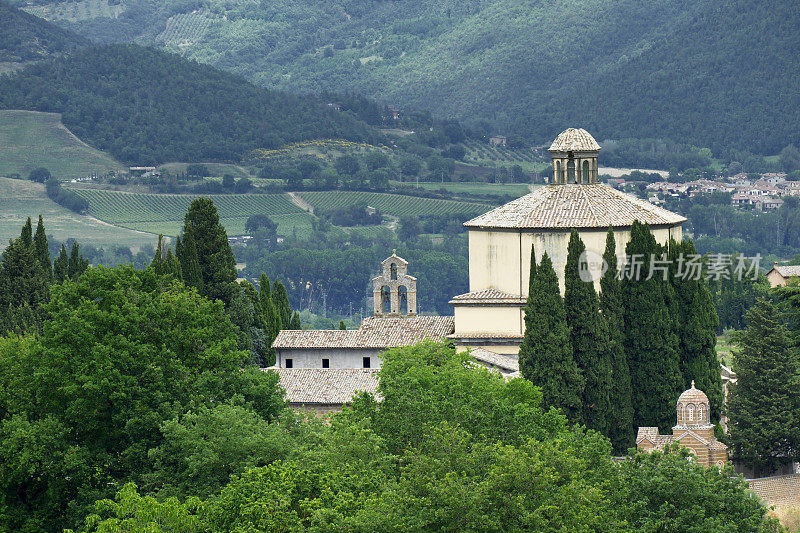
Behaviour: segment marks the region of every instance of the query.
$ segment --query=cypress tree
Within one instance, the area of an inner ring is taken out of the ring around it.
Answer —
[[[180,263],[177,259],[172,253],[171,249],[168,249],[167,252],[163,267],[164,274],[172,275],[179,280],[182,279],[182,275]]]
[[[624,310],[625,349],[630,371],[631,383],[636,385],[632,388],[632,402],[634,413],[634,426],[656,426],[666,432],[675,422],[675,403],[683,388],[683,380],[680,372],[674,322],[669,309],[670,301],[665,297],[666,283],[658,274],[647,280],[653,257],[660,257],[662,250],[647,226],[634,220],[631,231],[631,239],[626,246],[626,253],[630,261],[642,264],[639,271],[629,265],[624,274],[621,284],[622,301]]]
[[[28,248],[32,246],[32,225],[30,217],[28,217],[26,222],[23,226],[20,237],[20,241],[21,245]]]
[[[282,328],[281,319],[272,299],[268,299],[264,310],[265,322],[264,333],[268,347],[268,360],[264,362],[265,366],[271,366],[275,361],[275,351],[272,347],[272,344]]]
[[[80,276],[88,267],[88,261],[80,255],[78,242],[73,242],[71,251],[67,267],[67,274],[69,279],[73,281],[77,280]]]
[[[204,286],[193,238],[191,234],[186,234],[183,241],[178,240],[176,244],[176,253],[180,245],[180,255],[178,258],[181,265],[181,270],[185,285],[196,288],[202,295]]]
[[[746,314],[747,327],[737,339],[742,351],[734,352],[734,369],[737,375],[737,381],[729,390],[728,407],[730,438],[734,454],[758,472],[768,474],[780,461],[789,459],[800,460],[800,358],[796,350],[791,349],[786,327],[782,324],[775,306],[767,300],[760,300]]]
[[[211,299],[220,299],[227,307],[238,294],[238,288],[235,281],[237,277],[235,258],[229,243],[225,229],[220,223],[218,212],[211,199],[202,197],[193,200],[185,217],[183,233],[184,237],[183,245],[187,248],[187,241],[191,240],[194,244],[202,285],[198,286],[200,293]],[[188,274],[185,268],[184,275]]]
[[[599,303],[606,334],[606,350],[609,355],[612,370],[610,398],[611,406],[608,433],[615,453],[624,454],[634,443],[633,410],[631,402],[631,383],[628,363],[624,349],[624,324],[615,240],[613,228],[608,230],[603,258],[606,269],[603,274],[600,281],[601,290]]]
[[[687,272],[678,272],[677,267],[682,256],[684,265],[687,258],[697,254],[694,244],[689,239],[680,243],[670,242],[670,264],[672,268],[671,285],[675,300],[674,312],[677,318],[677,333],[679,344],[679,359],[684,389],[688,389],[693,381],[698,389],[703,390],[709,398],[712,419],[719,420],[721,413],[723,401],[720,367],[715,348],[716,340],[716,332],[719,322],[713,300],[702,275],[697,276],[683,275]]]
[[[299,312],[295,311],[292,316],[291,321],[291,326],[289,329],[295,330],[299,330],[302,329],[301,321],[300,317]]]
[[[53,264],[54,281],[58,283],[62,283],[68,279],[68,256],[64,245],[63,243],[60,252]]]
[[[262,314],[266,315],[266,309],[267,303],[271,298],[271,290],[269,278],[266,274],[262,272],[260,279],[260,283],[259,288],[258,295],[260,302],[261,310]]]
[[[339,329],[340,330],[347,330],[346,326],[343,320],[340,320]]]
[[[33,244],[37,258],[43,269],[47,283],[52,283],[53,279],[53,271],[49,253],[48,242],[43,222],[43,218],[40,214],[39,217],[36,232],[33,239]]]
[[[283,329],[291,329],[292,312],[288,298],[287,292],[282,282],[276,281],[273,287],[273,294],[272,299],[281,321],[281,325]]]
[[[558,407],[573,422],[579,421],[581,410],[581,397],[580,392],[583,388],[583,379],[578,368],[573,359],[569,328],[566,321],[564,306],[559,289],[557,276],[554,270],[549,256],[545,253],[535,273],[526,305],[525,314],[526,329],[519,353],[519,362],[522,375],[543,390],[543,408]]]
[[[611,362],[605,345],[604,330],[600,323],[599,305],[593,281],[583,281],[580,276],[581,271],[588,271],[585,256],[585,247],[576,230],[572,230],[568,246],[568,251],[565,269],[565,283],[564,304],[566,320],[571,332],[570,338],[573,351],[573,358],[584,378],[584,387],[581,395],[583,424],[607,436],[611,415],[610,397],[611,381]]]

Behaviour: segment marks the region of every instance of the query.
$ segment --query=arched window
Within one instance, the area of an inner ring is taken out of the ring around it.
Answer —
[[[560,184],[563,180],[561,173],[561,165],[560,161],[556,161],[555,164],[555,182]]]
[[[397,280],[397,267],[396,263],[391,263],[390,270],[390,279],[393,280]]]
[[[389,286],[384,285],[381,289],[381,307],[382,313],[391,313],[391,292]]]
[[[678,423],[681,424],[685,423],[684,416],[684,406],[680,404],[679,408]]]
[[[698,421],[700,422],[704,422],[705,420],[704,416],[705,412],[704,406],[705,405],[701,404],[698,407]]]
[[[398,286],[398,296],[399,308],[398,310],[400,314],[407,314],[408,310],[408,305],[407,288],[403,285]]]
[[[590,165],[588,160],[584,160],[582,164],[582,183],[588,184],[589,182],[589,171]]]
[[[694,406],[690,404],[687,408],[687,422],[693,422],[694,420]]]
[[[570,158],[567,164],[567,182],[572,184],[576,183],[576,167],[574,159]]]

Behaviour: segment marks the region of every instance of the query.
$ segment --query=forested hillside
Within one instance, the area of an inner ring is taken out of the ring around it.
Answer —
[[[153,164],[176,160],[238,161],[246,153],[257,148],[274,148],[289,142],[323,137],[365,141],[377,139],[378,132],[348,115],[332,110],[311,97],[296,97],[257,87],[234,75],[184,59],[176,55],[132,45],[110,45],[83,49],[68,56],[35,64],[13,75],[0,78],[0,108],[60,112],[64,125],[80,138],[128,163],[135,164]]]
[[[88,44],[87,40],[71,32],[10,6],[4,0],[0,0],[0,64],[5,63],[12,64],[39,60],[71,51]]]
[[[793,0],[735,0],[686,2],[682,0],[571,0],[557,3],[534,0],[407,1],[333,0],[259,2],[208,0],[120,0],[125,9],[114,18],[94,15],[104,11],[77,8],[91,0],[62,4],[17,0],[17,5],[37,4],[27,8],[100,42],[129,41],[160,46],[239,74],[267,87],[306,93],[358,91],[385,103],[427,109],[441,115],[487,121],[495,131],[522,134],[543,143],[565,127],[580,124],[599,138],[667,138],[721,151],[736,147],[773,155],[789,143],[799,144],[800,92],[795,74],[800,68],[796,30],[800,13]],[[74,5],[75,15],[58,14],[51,6]]]

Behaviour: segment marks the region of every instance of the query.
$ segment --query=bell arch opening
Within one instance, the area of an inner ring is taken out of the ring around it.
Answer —
[[[398,288],[398,312],[401,314],[408,314],[408,291],[405,285],[400,285]]]

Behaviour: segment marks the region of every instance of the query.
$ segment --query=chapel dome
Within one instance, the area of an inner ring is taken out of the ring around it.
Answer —
[[[696,382],[692,381],[691,388],[686,390],[679,396],[678,401],[679,404],[698,404],[702,403],[707,405],[709,402],[707,395],[701,390],[695,388],[695,383]]]
[[[554,152],[587,151],[599,151],[601,147],[589,132],[581,128],[568,128],[558,135],[548,150]]]

